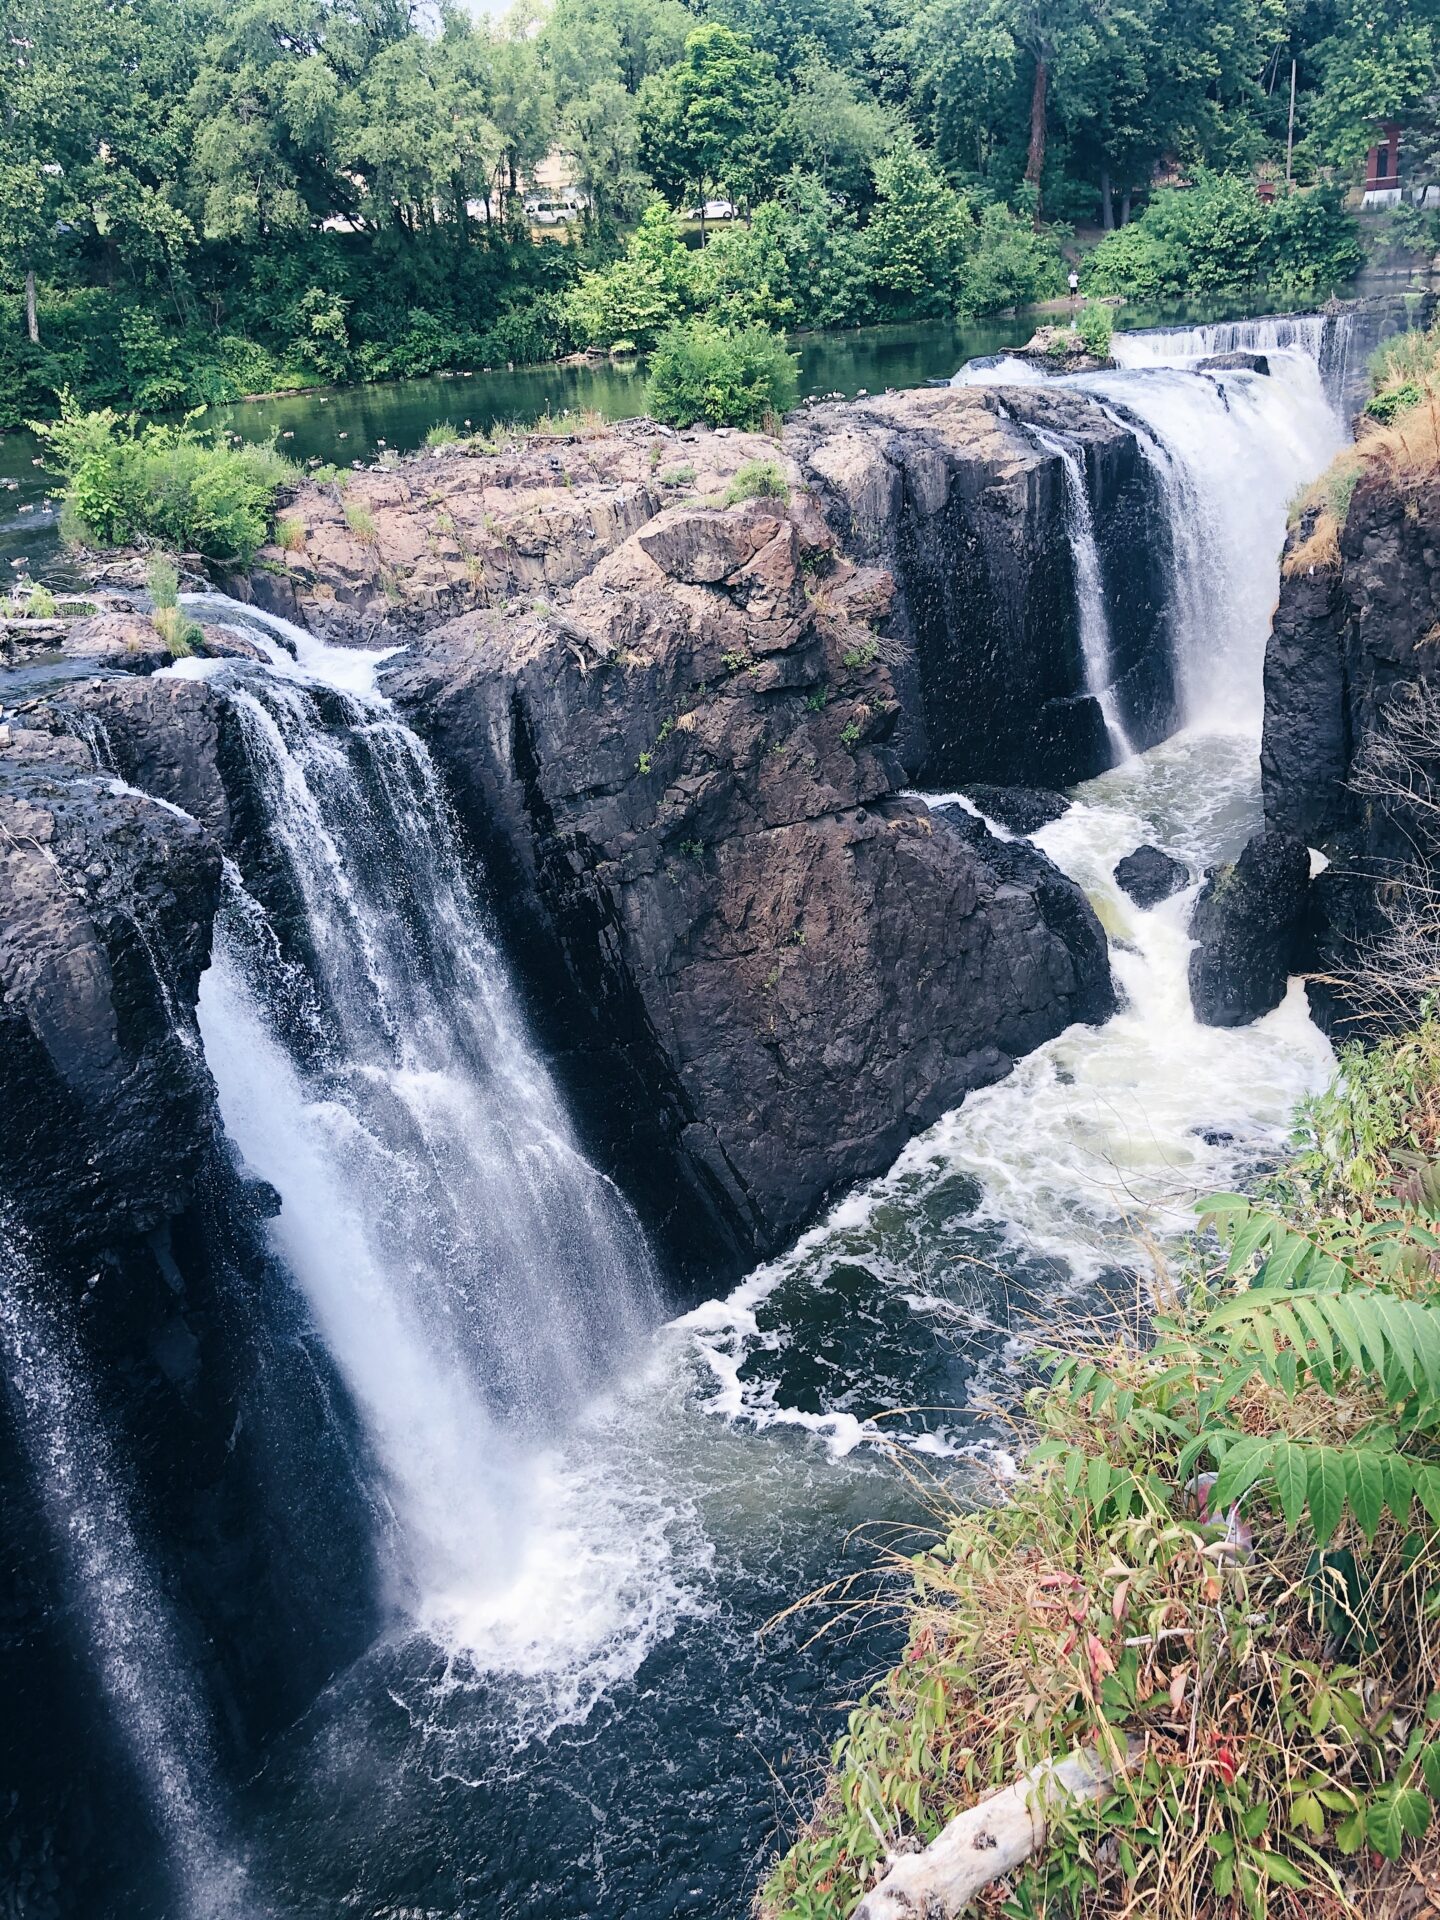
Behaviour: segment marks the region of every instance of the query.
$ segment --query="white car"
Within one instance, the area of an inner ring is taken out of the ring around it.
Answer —
[[[730,220],[736,218],[736,208],[729,199],[713,199],[706,201],[702,207],[691,208],[685,217],[692,220]]]

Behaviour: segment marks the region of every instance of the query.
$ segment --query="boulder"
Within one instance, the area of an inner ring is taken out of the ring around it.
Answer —
[[[170,663],[172,656],[148,618],[140,613],[103,612],[77,622],[68,628],[59,649],[66,658],[90,661],[109,669],[138,674],[148,674]]]
[[[1157,847],[1146,844],[1121,859],[1113,870],[1115,879],[1124,892],[1142,908],[1149,908],[1160,903],[1189,884],[1191,876],[1188,865]]]
[[[996,821],[1014,833],[1028,836],[1062,816],[1072,804],[1064,794],[1040,788],[978,784],[967,788],[968,796],[986,818]]]
[[[1251,838],[1234,864],[1209,870],[1190,921],[1190,933],[1196,944],[1189,963],[1190,993],[1196,1017],[1202,1024],[1231,1027],[1247,1024],[1281,1003],[1289,976],[1300,960],[1310,880],[1310,854],[1303,840],[1281,833],[1260,833]]]
[[[1196,363],[1196,370],[1204,372],[1233,371],[1247,371],[1266,376],[1270,374],[1269,358],[1263,353],[1246,350],[1234,350],[1229,352],[1215,354],[1202,359]]]
[[[671,508],[602,561],[560,609],[475,612],[439,629],[383,674],[383,685],[431,741],[484,859],[503,939],[588,1142],[633,1198],[681,1270],[733,1269],[785,1244],[835,1191],[888,1165],[905,1139],[1072,1020],[1104,1018],[1114,1003],[1104,938],[1082,893],[1035,850],[1000,843],[975,818],[941,819],[911,794],[893,744],[900,706],[875,625],[890,602],[887,577],[845,560],[813,511],[768,500],[731,509]]]

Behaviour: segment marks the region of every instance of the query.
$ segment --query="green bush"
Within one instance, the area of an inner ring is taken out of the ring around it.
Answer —
[[[1352,276],[1361,260],[1356,223],[1345,211],[1339,190],[1321,188],[1287,194],[1270,205],[1260,200],[1249,176],[1200,173],[1191,187],[1159,191],[1139,218],[1103,239],[1089,257],[1083,273],[1087,292],[1149,298],[1236,291],[1265,283],[1296,297],[1309,297]]]
[[[63,395],[59,420],[50,424],[32,423],[66,477],[62,494],[67,532],[93,545],[110,546],[155,542],[177,551],[194,551],[212,560],[248,563],[267,536],[276,494],[295,472],[271,446],[234,446],[202,438],[188,417],[180,426],[139,425],[136,415],[120,416],[112,408],[83,412],[68,394]]]
[[[1420,404],[1424,397],[1424,391],[1420,386],[1410,381],[1402,381],[1375,394],[1368,400],[1365,411],[1367,415],[1380,421],[1384,424],[1389,424],[1401,414]]]
[[[729,331],[710,321],[697,320],[672,326],[662,337],[652,360],[647,399],[650,412],[657,419],[683,427],[702,421],[711,426],[759,427],[793,404],[797,390],[796,362],[779,337],[760,325]]]
[[[1077,331],[1088,353],[1100,358],[1109,357],[1113,332],[1113,319],[1110,309],[1101,303],[1087,302],[1077,317]]]
[[[748,499],[775,498],[784,501],[789,499],[789,487],[783,470],[776,461],[756,460],[743,464],[733,477],[723,497],[723,504],[727,507]]]

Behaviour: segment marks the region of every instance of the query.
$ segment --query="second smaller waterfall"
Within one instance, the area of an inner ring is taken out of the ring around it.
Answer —
[[[1126,759],[1133,751],[1116,695],[1112,638],[1100,558],[1083,457],[1078,447],[1065,437],[1029,423],[1024,430],[1041,447],[1057,456],[1061,463],[1065,493],[1066,528],[1073,559],[1080,638],[1085,661],[1086,689],[1100,706],[1116,761]]]

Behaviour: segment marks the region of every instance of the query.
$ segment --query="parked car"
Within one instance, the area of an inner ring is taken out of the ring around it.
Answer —
[[[703,207],[696,207],[688,211],[685,217],[691,220],[719,221],[730,220],[736,218],[736,209],[733,202],[727,199],[713,199],[705,201]]]
[[[525,206],[527,216],[533,225],[565,224],[580,219],[583,210],[580,202],[574,198],[567,197],[556,199],[526,199]]]

